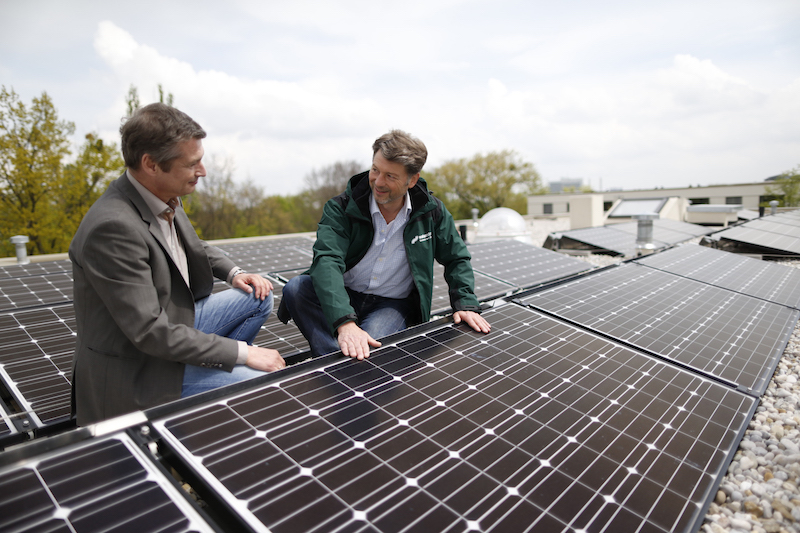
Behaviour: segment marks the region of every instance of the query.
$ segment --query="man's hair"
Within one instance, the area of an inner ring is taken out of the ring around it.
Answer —
[[[154,103],[137,109],[120,127],[121,139],[121,149],[126,166],[131,169],[138,170],[141,164],[142,157],[148,153],[164,172],[169,172],[173,161],[182,155],[178,145],[186,140],[206,138],[206,133],[202,127],[189,116],[175,108],[161,103]]]
[[[407,133],[401,130],[394,129],[378,138],[373,144],[373,157],[379,151],[386,160],[402,164],[405,168],[409,178],[415,175],[421,171],[427,159],[427,149],[423,142]]]

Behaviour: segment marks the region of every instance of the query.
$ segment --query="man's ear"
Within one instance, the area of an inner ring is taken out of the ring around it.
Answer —
[[[147,152],[142,157],[141,164],[140,166],[141,170],[151,175],[155,175],[160,167]]]
[[[420,177],[420,173],[416,174],[410,178],[409,182],[408,187],[409,190],[415,186],[417,182]]]

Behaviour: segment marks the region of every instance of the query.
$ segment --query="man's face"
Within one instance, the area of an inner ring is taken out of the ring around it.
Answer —
[[[373,163],[369,175],[369,183],[376,202],[380,205],[399,209],[403,205],[405,193],[414,186],[419,178],[419,174],[409,178],[405,168],[401,163],[388,161],[379,150],[373,157]]]
[[[178,144],[181,156],[173,160],[169,172],[165,172],[156,164],[156,171],[157,175],[154,184],[158,191],[151,191],[162,200],[186,195],[194,191],[199,178],[206,176],[206,171],[202,161],[204,150],[200,139],[191,139]]]

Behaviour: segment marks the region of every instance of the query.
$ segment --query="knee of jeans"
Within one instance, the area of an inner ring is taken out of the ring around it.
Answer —
[[[273,308],[274,302],[273,293],[274,292],[270,291],[267,296],[264,300],[260,302],[259,307],[262,316],[266,316],[270,314]]]

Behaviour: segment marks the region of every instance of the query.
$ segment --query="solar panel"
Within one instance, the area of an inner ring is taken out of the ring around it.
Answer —
[[[10,437],[19,433],[12,421],[12,417],[7,408],[1,400],[0,403],[0,451],[2,451],[3,445],[2,443]]]
[[[266,322],[254,339],[253,345],[278,350],[282,357],[286,357],[308,351],[309,347],[308,343],[292,320],[287,324],[282,323],[274,313],[271,313]],[[276,311],[281,301],[283,284],[273,279],[274,297],[274,308]]]
[[[636,255],[636,236],[634,235],[614,228],[617,225],[573,230],[561,233],[561,243],[564,248],[570,248],[568,241],[570,240],[586,244],[597,249],[611,252],[628,257]],[[653,243],[657,249],[666,247],[668,243],[654,240]]]
[[[716,230],[692,224],[666,219],[657,219],[653,221],[653,239],[662,242],[669,244],[675,244],[687,241],[696,237],[710,233]],[[613,228],[635,236],[638,234],[638,222],[615,224]]]
[[[38,533],[83,531],[88,532],[108,531],[146,533],[210,532],[214,531],[180,493],[148,460],[126,434],[119,434],[112,437],[93,440],[0,469],[0,530]]]
[[[471,262],[474,270],[523,289],[586,271],[592,268],[588,263],[571,257],[515,240],[501,240],[490,242],[473,244],[469,246],[469,251],[472,256]]]
[[[749,221],[742,225],[743,227],[794,237],[800,237],[800,227],[796,220],[788,218],[768,217]]]
[[[313,255],[312,248],[314,240],[298,237],[276,239],[260,240],[229,244],[218,244],[219,248],[229,255],[236,264],[247,271],[264,274],[280,270],[299,268],[308,268],[311,264]]]
[[[72,268],[71,261],[67,260],[60,260],[56,261],[50,261],[24,264],[17,264],[0,267],[0,278],[14,278],[39,275],[43,275],[57,273],[72,273]]]
[[[30,416],[36,426],[40,427],[66,421],[71,417],[71,366],[75,343],[75,327],[74,308],[70,305],[22,311],[0,315],[0,336],[4,341],[0,348],[0,377],[22,411]]]
[[[696,245],[685,245],[635,260],[640,264],[766,300],[800,309],[800,270],[786,266]]]
[[[734,384],[749,392],[760,396],[766,387],[800,314],[797,310],[657,270],[628,263],[522,298],[522,302],[694,369]]]
[[[769,232],[754,228],[743,226],[736,226],[715,234],[713,238],[717,240],[728,241],[745,244],[768,253],[783,255],[800,255],[800,237],[796,237]]]
[[[303,531],[610,531],[695,532],[754,410],[756,399],[713,381],[517,305],[507,304],[486,312],[494,330],[485,337],[461,326],[430,324],[407,340],[380,349],[363,362],[349,360],[294,376],[249,392],[153,421],[166,447],[194,470],[208,489],[221,495],[254,530],[266,528],[275,533]]]
[[[73,298],[73,284],[71,271],[67,273],[59,273],[13,278],[0,279],[0,311],[5,311],[22,308],[71,302]]]

